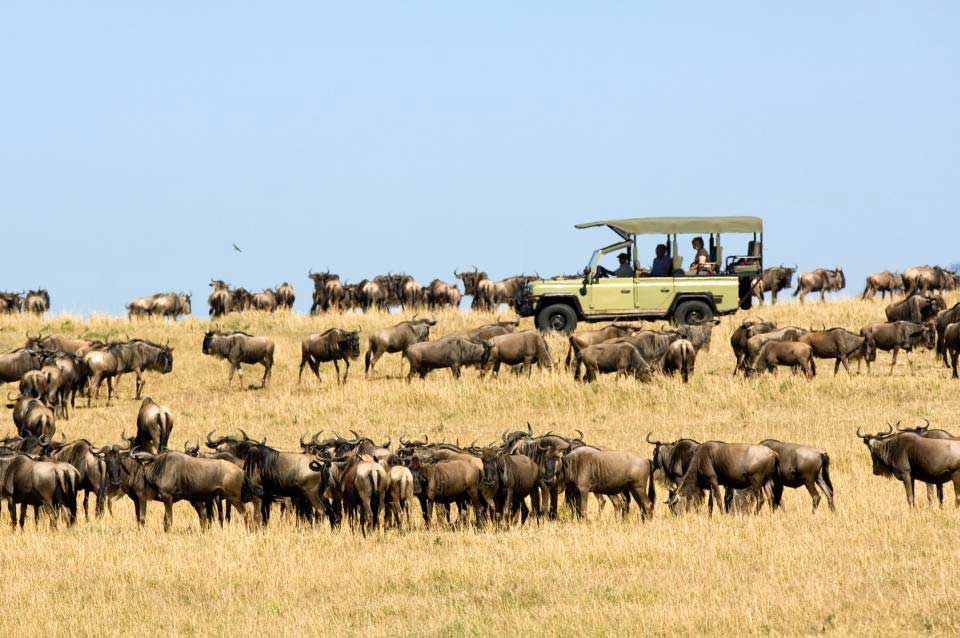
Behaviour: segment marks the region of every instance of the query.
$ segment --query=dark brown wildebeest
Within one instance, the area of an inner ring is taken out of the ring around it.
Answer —
[[[703,490],[708,490],[716,504],[725,503],[720,491],[721,486],[734,490],[748,490],[756,502],[755,512],[759,513],[764,503],[764,486],[772,480],[775,491],[779,485],[778,455],[767,446],[759,445],[709,441],[697,447],[689,466],[669,502],[671,511],[678,514],[700,504],[703,499]]]
[[[423,293],[423,289],[413,276],[407,275],[397,275],[392,282],[393,290],[394,295],[398,298],[400,306],[405,309],[416,309],[425,305],[426,301]]]
[[[251,294],[250,303],[250,308],[255,310],[273,313],[279,306],[276,294],[272,289],[264,289],[262,292]]]
[[[586,369],[583,379],[585,383],[594,382],[600,373],[615,373],[619,376],[631,375],[642,381],[647,382],[652,379],[652,368],[642,356],[635,346],[628,342],[602,343],[581,349],[575,345],[576,370],[579,374],[579,365],[581,361]]]
[[[21,377],[18,388],[19,394],[22,397],[34,398],[38,399],[45,400],[48,392],[48,389],[53,380],[47,373],[39,370],[29,370]]]
[[[169,409],[155,402],[148,396],[143,401],[137,415],[137,426],[136,435],[133,444],[135,449],[153,454],[157,454],[167,450],[170,435],[173,428],[173,417]]]
[[[519,319],[512,321],[501,321],[499,316],[497,322],[477,327],[459,335],[470,340],[488,340],[498,336],[509,334],[513,333],[519,325]]]
[[[578,519],[584,516],[584,503],[590,493],[607,496],[621,495],[628,505],[631,498],[639,505],[641,521],[652,517],[656,495],[652,464],[650,460],[635,452],[611,450],[601,450],[587,446],[582,446],[563,454],[560,477]],[[620,510],[625,518],[628,512],[628,506],[624,505]]]
[[[50,306],[50,298],[48,292],[44,289],[32,290],[27,292],[23,302],[23,311],[40,315],[49,310]]]
[[[676,331],[670,331],[658,332],[646,330],[642,330],[625,337],[620,337],[604,342],[608,344],[629,343],[636,348],[644,359],[654,365],[659,365],[670,344],[682,338],[681,334]]]
[[[949,357],[951,368],[952,366],[952,377],[956,379],[960,377],[958,373],[958,358],[960,358],[960,322],[956,322],[949,325],[944,332],[944,348],[945,356]]]
[[[59,370],[60,376],[58,388],[61,394],[64,408],[62,413],[67,417],[66,404],[68,395],[71,408],[75,408],[76,393],[83,391],[87,384],[89,371],[81,358],[76,355],[65,352],[44,353],[43,366],[53,365]]]
[[[250,310],[253,306],[253,295],[246,289],[242,287],[239,287],[230,292],[231,297],[230,306],[231,311],[236,312],[244,312]]]
[[[941,485],[947,482],[953,482],[955,493],[955,502],[960,508],[960,440],[926,438],[912,432],[894,432],[891,425],[888,431],[875,434],[862,434],[858,427],[857,436],[863,440],[871,455],[874,476],[893,476],[904,484],[908,503],[911,508],[915,506],[914,482],[918,480],[933,485]]]
[[[32,370],[38,370],[42,367],[43,355],[39,350],[27,348],[21,348],[8,353],[4,353],[0,354],[0,383],[16,382],[22,379],[23,375]]]
[[[389,281],[385,280],[379,281],[375,280],[370,280],[364,279],[354,285],[354,290],[357,306],[366,313],[372,309],[378,310],[384,312],[388,310],[388,302],[390,298],[390,286]]]
[[[950,366],[944,342],[945,331],[950,324],[960,322],[960,303],[956,303],[953,307],[939,311],[934,319],[934,325],[937,339],[936,346],[936,354],[937,358],[942,360],[945,367]]]
[[[127,304],[128,318],[132,319],[136,317],[142,317],[151,316],[153,304],[159,294],[155,294],[153,295],[136,298]]]
[[[487,448],[482,451],[481,459],[483,466],[481,489],[491,517],[511,523],[515,521],[519,512],[521,525],[525,524],[531,508],[537,521],[541,518],[539,471],[537,463],[527,456],[519,454],[510,454],[499,448]],[[532,501],[529,509],[525,500],[528,495]]]
[[[823,492],[831,511],[835,511],[834,492],[829,472],[830,459],[826,452],[812,447],[770,439],[760,441],[760,445],[770,448],[777,454],[779,480],[773,484],[773,509],[779,507],[782,497],[783,487],[797,488],[805,487],[811,496],[813,513],[818,509],[821,497],[816,488]]]
[[[0,313],[5,313],[10,314],[22,312],[24,302],[22,294],[5,292],[0,292]]]
[[[39,334],[35,337],[31,337],[27,334],[27,339],[25,344],[25,348],[33,350],[40,350],[48,352],[66,352],[81,357],[92,349],[99,347],[104,347],[107,345],[99,341],[79,338],[70,338],[59,335],[50,335],[45,337]]]
[[[95,515],[98,519],[103,515],[106,498],[106,465],[98,455],[100,451],[84,438],[69,443],[58,443],[50,441],[44,447],[43,456],[49,456],[52,460],[70,464],[78,471],[79,475],[76,485],[77,491],[84,490],[83,507],[85,520],[89,521],[88,500],[91,493],[95,495]]]
[[[955,273],[938,266],[918,266],[909,268],[903,274],[904,285],[907,294],[918,292],[938,292],[954,290],[960,285],[960,277]]]
[[[646,437],[646,442],[654,446],[652,458],[652,467],[655,472],[660,472],[662,481],[666,484],[671,493],[677,488],[688,468],[696,450],[701,444],[697,441],[692,439],[684,438],[668,443],[652,440],[650,431]]]
[[[275,292],[276,298],[279,308],[288,310],[292,310],[295,300],[294,288],[288,282],[284,282],[277,287]]]
[[[339,283],[339,275],[331,275],[329,271],[322,273],[314,273],[311,268],[308,273],[308,277],[314,281],[314,290],[312,294],[312,303],[309,314],[314,315],[327,310],[329,306],[325,286],[328,281],[335,280]]]
[[[331,328],[323,333],[310,335],[301,342],[302,357],[298,377],[298,384],[300,383],[304,366],[308,365],[315,375],[318,381],[321,381],[319,370],[320,363],[332,361],[335,367],[338,385],[346,382],[350,365],[350,359],[357,360],[360,355],[359,329],[353,331],[349,331],[337,328]],[[344,361],[345,369],[342,381],[340,376],[339,361]]]
[[[914,323],[925,323],[931,320],[941,311],[945,309],[945,303],[941,296],[919,293],[912,293],[904,299],[886,306],[885,312],[888,322],[901,321],[910,321]]]
[[[810,331],[798,337],[797,341],[812,346],[814,358],[835,359],[835,376],[838,372],[841,364],[847,372],[851,374],[848,362],[852,360],[861,360],[872,362],[876,360],[877,346],[876,342],[873,338],[855,334],[842,328],[834,328],[823,331]]]
[[[243,382],[241,364],[260,364],[265,368],[260,388],[265,388],[271,375],[274,358],[275,345],[271,339],[264,337],[256,337],[240,331],[225,333],[218,331],[209,331],[205,334],[202,346],[203,354],[227,360],[230,364],[230,370],[228,378],[228,386],[232,381],[235,372],[238,376],[242,388]]]
[[[480,488],[482,469],[467,461],[458,459],[429,462],[422,459],[417,454],[410,459],[409,467],[414,479],[414,492],[420,498],[424,511],[425,525],[429,528],[432,524],[434,504],[448,506],[454,503],[458,505],[460,522],[464,521],[467,513],[466,506],[468,502],[475,509],[476,523],[480,524],[483,511],[480,495]]]
[[[227,283],[221,280],[211,280],[210,285],[213,289],[208,298],[209,314],[212,318],[216,318],[221,317],[231,312],[233,299]]]
[[[930,324],[918,324],[906,321],[899,321],[895,322],[879,323],[862,328],[860,332],[861,336],[873,339],[878,350],[893,351],[890,373],[892,375],[900,350],[906,351],[911,373],[913,369],[912,359],[910,355],[914,347],[922,345],[931,350],[935,348],[936,342],[935,328]],[[867,360],[867,368],[869,373],[871,362]]]
[[[98,399],[101,385],[105,379],[108,384],[108,403],[114,392],[114,376],[119,383],[119,377],[126,373],[132,372],[136,374],[135,399],[139,400],[145,383],[143,373],[148,370],[166,374],[171,373],[173,366],[173,348],[167,345],[162,345],[142,339],[134,339],[126,342],[114,342],[101,349],[94,349],[84,354],[82,360],[90,372],[90,392],[88,396],[88,407],[95,391]]]
[[[291,452],[282,452],[246,437],[230,450],[234,455],[244,460],[244,468],[251,481],[262,493],[261,504],[261,519],[264,525],[268,525],[273,502],[282,498],[290,498],[294,503],[298,520],[302,522],[313,522],[317,513],[325,513],[332,527],[340,523],[324,494],[328,487],[329,473],[311,469],[311,463],[317,459],[314,455]]]
[[[746,341],[745,362],[746,366],[755,359],[764,345],[768,342],[773,341],[782,341],[789,342],[798,340],[800,336],[806,333],[804,329],[791,326],[777,329],[752,336]]]
[[[839,291],[845,288],[845,275],[841,268],[838,267],[832,270],[824,269],[818,269],[812,272],[805,272],[800,275],[798,281],[798,285],[793,293],[793,297],[799,295],[801,304],[803,303],[806,295],[812,292],[819,292],[821,302],[825,302],[825,293],[830,292]]]
[[[925,425],[911,428],[901,428],[899,420],[895,427],[898,432],[912,432],[922,437],[926,438],[950,440],[958,440],[958,438],[947,431],[942,429],[930,429],[930,420],[923,418]],[[934,487],[941,509],[943,505],[943,485],[932,485],[928,484],[927,489],[928,503],[933,504],[933,499]]]
[[[449,308],[458,309],[463,296],[456,284],[449,284],[438,279],[434,279],[424,290],[424,296],[427,306],[432,310],[439,308]]]
[[[758,321],[744,320],[741,325],[735,330],[731,336],[730,343],[736,357],[736,364],[733,375],[736,376],[738,372],[745,370],[747,359],[747,351],[749,339],[754,336],[771,332],[777,329],[777,323],[762,320]]]
[[[557,518],[559,491],[563,486],[559,476],[562,469],[561,464],[563,455],[569,451],[583,445],[582,434],[579,439],[570,439],[550,433],[537,437],[533,436],[531,427],[528,422],[526,432],[520,431],[502,435],[503,447],[511,454],[522,454],[534,460],[540,469],[541,491],[541,503],[545,508],[549,498],[549,516],[552,521]]]
[[[476,266],[473,266],[473,272],[466,272],[460,273],[455,270],[453,274],[458,279],[462,281],[464,286],[464,294],[474,297],[472,307],[477,306],[477,299],[479,295],[478,284],[485,280],[490,281],[487,273],[479,270]]]
[[[679,325],[672,330],[690,342],[697,354],[702,349],[709,352],[712,339],[712,331],[715,326],[720,324],[720,320],[716,319],[711,322],[697,325]]]
[[[39,399],[25,396],[17,397],[15,402],[5,406],[13,409],[13,420],[18,433],[22,437],[32,436],[37,438],[44,437],[49,440],[56,432],[54,411]]]
[[[792,278],[798,267],[791,268],[782,266],[765,269],[760,276],[754,278],[751,289],[752,293],[758,300],[761,306],[764,302],[764,292],[771,292],[771,303],[775,305],[777,301],[777,295],[782,290],[789,290],[792,286]]]
[[[522,372],[530,376],[534,362],[542,369],[553,367],[548,347],[542,335],[538,332],[526,331],[526,332],[506,334],[494,337],[486,340],[490,347],[489,353],[483,364],[482,377],[486,370],[492,370],[494,378],[498,376],[501,364],[505,363],[509,366],[523,365]]]
[[[374,332],[370,335],[369,340],[368,350],[365,356],[365,374],[369,375],[373,370],[377,362],[384,354],[402,352],[410,346],[416,343],[423,342],[429,339],[430,328],[436,325],[436,318],[428,319],[418,319],[415,314],[413,319],[396,324],[392,327]]]
[[[639,329],[632,326],[614,323],[599,329],[570,335],[569,340],[570,345],[566,354],[565,362],[565,366],[568,370],[571,364],[574,350],[573,345],[575,340],[580,349],[617,338],[626,337],[631,335]]]
[[[669,345],[660,362],[660,367],[663,373],[667,375],[672,375],[679,372],[684,383],[688,383],[690,374],[694,373],[696,355],[696,351],[692,343],[686,339],[679,339]]]
[[[457,379],[461,378],[461,368],[470,365],[481,366],[488,356],[491,346],[486,342],[477,342],[468,340],[458,336],[450,336],[434,341],[427,341],[412,344],[403,350],[403,357],[410,363],[410,370],[406,378],[409,383],[415,374],[419,375],[422,380],[431,370],[450,368],[453,378]]]
[[[18,503],[22,505],[19,523],[21,529],[24,527],[27,509],[31,505],[42,510],[49,516],[51,528],[56,529],[60,509],[65,507],[67,514],[67,525],[71,526],[76,522],[78,471],[71,464],[54,461],[39,460],[20,452],[0,455],[0,498],[7,502],[11,518],[11,525],[15,529],[17,524],[16,507]]]
[[[802,369],[808,380],[816,376],[816,367],[812,349],[810,345],[803,343],[788,341],[769,341],[762,346],[759,352],[747,369],[747,376],[751,376],[765,372],[775,374],[777,367],[782,366],[794,369]]]
[[[878,273],[874,273],[867,276],[865,289],[860,298],[873,300],[877,292],[880,292],[882,301],[888,293],[892,298],[895,294],[904,292],[904,283],[903,276],[898,273],[887,271]]]

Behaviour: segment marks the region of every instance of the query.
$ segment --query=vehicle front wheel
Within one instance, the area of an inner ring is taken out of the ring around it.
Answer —
[[[702,301],[696,300],[691,300],[680,303],[674,311],[674,321],[679,325],[699,325],[708,323],[712,321],[714,317],[713,312],[709,305]]]
[[[542,332],[557,332],[565,334],[570,334],[575,330],[577,323],[576,311],[568,305],[564,304],[553,304],[542,309],[537,315],[536,322],[538,329]]]

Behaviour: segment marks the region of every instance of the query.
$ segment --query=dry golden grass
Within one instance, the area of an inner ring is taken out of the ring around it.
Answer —
[[[559,522],[502,531],[424,529],[368,537],[275,519],[269,529],[249,534],[238,524],[201,534],[191,507],[175,505],[174,531],[162,534],[160,504],[151,504],[147,531],[137,531],[130,501],[119,501],[112,516],[57,533],[30,525],[24,533],[0,529],[0,563],[6,612],[0,618],[0,635],[135,634],[158,630],[173,634],[485,635],[491,632],[566,635],[650,634],[654,635],[959,634],[957,548],[960,544],[960,512],[953,506],[908,510],[901,484],[872,476],[868,454],[853,432],[859,426],[876,431],[889,419],[931,418],[936,425],[958,432],[959,384],[925,352],[915,355],[916,375],[910,375],[904,358],[892,377],[886,375],[890,354],[882,353],[872,376],[835,376],[824,361],[814,382],[787,374],[753,380],[733,379],[729,336],[744,314],[723,321],[689,386],[662,377],[648,386],[608,377],[589,387],[577,384],[563,371],[479,383],[473,370],[457,383],[444,371],[408,385],[398,380],[399,356],[384,357],[377,380],[363,380],[361,361],[344,387],[335,385],[332,365],[324,364],[324,383],[296,383],[301,337],[335,325],[371,329],[396,322],[396,316],[233,316],[221,325],[275,338],[278,351],[272,386],[261,392],[226,388],[227,364],[199,354],[206,321],[129,323],[115,318],[0,318],[0,350],[22,346],[24,331],[87,333],[103,337],[141,336],[175,345],[175,372],[165,377],[150,373],[145,393],[175,411],[175,447],[208,431],[242,428],[284,449],[296,449],[300,432],[355,429],[375,437],[404,434],[484,443],[530,420],[537,431],[581,429],[598,446],[648,451],[643,435],[750,441],[771,437],[817,445],[830,453],[839,512],[811,514],[806,492],[788,491],[785,512],[752,516],[669,515],[660,492],[653,522],[617,521],[608,508],[600,518],[593,500],[587,522],[574,523],[563,505]],[[786,324],[858,327],[882,319],[882,303],[846,302],[768,307],[751,313]],[[69,435],[104,443],[133,430],[138,403],[132,400],[132,377],[126,377],[119,401],[82,410],[58,426]],[[488,315],[446,313],[434,334],[447,334],[490,320]],[[550,339],[555,360],[566,352],[561,339]],[[250,369],[246,381],[259,381],[258,369]]]

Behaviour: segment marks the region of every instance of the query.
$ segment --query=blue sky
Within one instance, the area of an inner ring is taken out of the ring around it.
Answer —
[[[389,270],[411,272],[423,282],[475,263],[496,276],[535,271],[545,274],[576,271],[610,235],[601,230],[575,231],[572,224],[597,218],[674,214],[755,214],[765,218],[767,263],[845,267],[851,287],[860,289],[866,272],[921,263],[960,262],[960,5],[952,3],[703,3],[483,3],[471,8],[459,3],[6,3],[0,9],[0,56],[5,98],[0,100],[3,258],[0,290],[46,285],[58,310],[120,313],[129,298],[159,290],[192,290],[200,313],[211,276],[256,290],[288,279],[298,289],[298,308],[309,306],[308,269],[333,269],[351,281]]]

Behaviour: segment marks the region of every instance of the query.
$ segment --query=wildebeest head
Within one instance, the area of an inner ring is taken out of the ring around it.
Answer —
[[[484,279],[488,278],[486,273],[478,270],[477,266],[473,266],[473,272],[465,272],[461,273],[454,270],[454,276],[462,281],[464,285],[464,292],[468,295],[476,295],[477,291],[477,284]]]
[[[115,488],[120,486],[122,481],[122,475],[125,471],[122,462],[121,454],[129,451],[132,445],[128,439],[126,446],[112,445],[99,448],[94,448],[90,451],[103,460],[106,467],[106,479],[109,486]]]
[[[499,480],[499,476],[501,455],[501,451],[496,448],[483,448],[481,456],[481,460],[483,464],[483,475],[482,479],[483,483],[489,487],[497,487]]]
[[[538,445],[538,451],[540,455],[539,465],[541,482],[548,487],[553,486],[562,477],[563,471],[563,452],[557,447],[541,441]]]
[[[360,331],[358,328],[357,330],[342,333],[339,340],[339,346],[342,352],[354,359],[358,358],[360,355],[360,341],[359,337]]]
[[[879,476],[892,476],[892,471],[890,465],[891,458],[895,451],[889,443],[901,433],[895,431],[895,425],[889,424],[887,432],[879,432],[875,434],[867,434],[861,433],[861,429],[858,426],[857,435],[867,447],[871,455],[873,474]],[[899,427],[901,421],[897,421],[896,427]]]
[[[182,313],[187,315],[192,314],[192,294],[188,293],[179,293],[178,296],[180,307]]]

